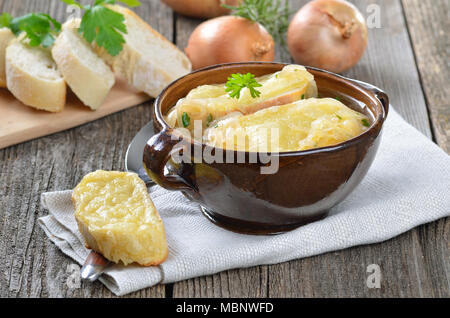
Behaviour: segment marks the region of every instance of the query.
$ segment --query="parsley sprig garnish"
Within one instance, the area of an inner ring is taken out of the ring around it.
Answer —
[[[127,29],[124,23],[125,19],[122,14],[110,9],[106,5],[121,2],[131,7],[135,7],[140,5],[139,0],[123,0],[119,1],[113,0],[95,0],[94,5],[83,5],[75,0],[60,0],[67,4],[76,6],[86,11],[85,12],[82,18],[79,30],[88,43],[94,42],[99,46],[105,48],[108,53],[112,56],[115,56],[121,52],[125,41],[123,34],[127,34]]]
[[[228,92],[230,97],[239,99],[240,97],[241,90],[246,87],[248,88],[252,97],[256,98],[260,96],[261,92],[254,88],[263,86],[255,80],[255,75],[249,73],[245,74],[237,73],[232,75],[228,79],[225,91]]]
[[[7,27],[17,36],[24,32],[25,36],[24,38],[29,40],[28,44],[33,47],[42,45],[42,47],[46,48],[52,45],[55,40],[55,36],[61,31],[61,24],[56,20],[47,14],[41,13],[32,13],[19,17],[13,18],[9,13],[3,13],[0,17],[0,27]]]
[[[288,0],[285,0],[283,6],[281,0],[274,1],[272,0],[241,0],[238,6],[236,7],[224,4],[221,6],[232,10],[233,15],[242,17],[258,23],[265,27],[272,36],[276,42],[286,49],[286,43],[285,36],[289,26],[289,17],[290,13],[289,9]]]

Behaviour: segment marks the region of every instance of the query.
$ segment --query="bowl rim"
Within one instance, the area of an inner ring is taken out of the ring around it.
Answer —
[[[292,63],[252,61],[248,62],[238,62],[218,64],[211,65],[200,69],[195,70],[173,81],[162,90],[155,100],[152,109],[153,124],[158,126],[158,133],[166,131],[169,135],[174,129],[165,121],[161,111],[161,102],[162,98],[171,88],[175,84],[195,74],[227,67],[239,66],[266,65],[286,66],[289,65],[299,65],[304,67],[308,70],[312,70],[316,72],[342,80],[348,85],[363,91],[379,104],[381,111],[379,114],[375,113],[375,119],[367,130],[357,136],[338,144],[325,147],[294,151],[266,153],[270,156],[288,157],[335,152],[348,148],[363,141],[373,135],[377,137],[380,133],[388,114],[388,110],[389,104],[384,106],[382,102],[374,93],[377,92],[387,95],[379,88],[371,84],[356,80],[325,70],[319,68]],[[223,150],[224,156],[226,152],[233,152],[236,154],[240,154],[244,153],[246,156],[252,154],[258,154],[263,152],[240,151],[238,150],[215,147],[202,143],[190,138],[189,143],[193,146],[209,147],[213,149]],[[181,136],[176,136],[179,140],[186,139]]]

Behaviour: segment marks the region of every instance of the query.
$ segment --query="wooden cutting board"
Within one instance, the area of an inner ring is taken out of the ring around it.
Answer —
[[[68,88],[67,97],[67,102],[64,110],[59,113],[53,113],[42,111],[26,106],[19,101],[5,88],[0,88],[0,149],[16,144],[33,139],[78,126],[105,116],[134,106],[151,99],[147,94],[138,92],[131,87],[123,79],[117,79],[115,86],[109,93],[102,106],[98,110],[93,111],[76,98],[74,94]]]

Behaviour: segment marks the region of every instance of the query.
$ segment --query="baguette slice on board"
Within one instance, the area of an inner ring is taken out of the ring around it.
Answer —
[[[125,24],[127,28],[127,32],[124,36],[126,42],[123,47],[123,50],[116,56],[110,56],[103,48],[95,47],[98,53],[112,68],[115,73],[126,78],[132,86],[141,91],[145,92],[151,96],[156,97],[169,83],[191,71],[191,63],[184,53],[151,27],[132,11],[124,7],[117,5],[110,5],[109,8],[122,14],[125,18]]]
[[[115,82],[115,78],[114,74],[101,58],[94,52],[90,44],[77,32],[80,24],[80,19],[71,19],[64,24],[61,32],[57,38],[52,49],[52,54],[58,68],[68,85],[81,101],[95,111],[101,106],[108,93]]]
[[[15,37],[14,35],[9,28],[0,28],[0,87],[6,87],[6,76],[5,63],[5,59],[6,49],[9,44]]]
[[[51,112],[59,112],[63,110],[66,100],[66,83],[57,69],[51,54],[50,50],[39,47],[31,47],[19,39],[11,42],[6,50],[6,59],[5,57],[7,87],[12,94],[19,100],[26,105]]]
[[[147,94],[138,92],[129,85],[126,80],[120,79],[116,79],[116,84],[109,93],[100,109],[93,111],[84,105],[72,92],[68,93],[66,107],[62,112],[56,113],[51,113],[34,109],[24,105],[19,101],[5,88],[0,88],[0,126],[0,149],[26,141],[61,131],[81,125],[142,103],[150,99]]]

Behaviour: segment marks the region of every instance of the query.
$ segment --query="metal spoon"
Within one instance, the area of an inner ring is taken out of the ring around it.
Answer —
[[[94,251],[91,251],[82,267],[81,272],[81,278],[87,281],[92,282],[96,281],[110,264],[110,262],[100,254]]]
[[[141,129],[133,139],[128,148],[125,157],[125,170],[130,172],[134,172],[138,174],[141,179],[145,182],[147,186],[156,184],[148,177],[143,166],[143,154],[144,148],[147,142],[154,134],[153,125],[152,120],[143,127]]]

